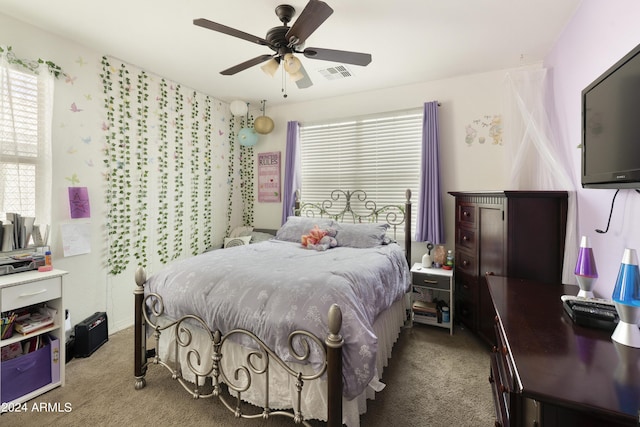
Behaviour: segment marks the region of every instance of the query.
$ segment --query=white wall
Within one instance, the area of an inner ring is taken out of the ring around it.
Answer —
[[[554,79],[556,120],[560,126],[563,143],[567,145],[572,155],[574,177],[576,182],[580,183],[580,151],[577,147],[581,142],[581,91],[612,65],[640,43],[640,27],[637,20],[640,15],[640,3],[633,0],[619,0],[615,2],[604,2],[596,0],[584,0],[545,61],[545,66],[551,69]],[[598,296],[610,299],[624,249],[629,248],[640,249],[640,224],[637,220],[640,210],[640,195],[632,190],[621,190],[617,198],[609,232],[605,234],[595,233],[595,229],[606,229],[611,203],[615,190],[581,189],[577,191],[578,201],[578,234],[590,236],[599,275],[594,292]]]
[[[382,112],[421,107],[424,102],[438,100],[441,104],[439,111],[440,127],[440,137],[441,175],[444,206],[446,247],[454,248],[454,199],[446,193],[450,191],[489,190],[506,189],[504,158],[504,146],[493,143],[487,132],[487,124],[494,115],[501,115],[504,70],[487,73],[437,81],[304,103],[278,105],[267,110],[268,114],[274,119],[276,126],[272,133],[260,139],[256,147],[258,151],[281,151],[284,157],[287,121],[296,120],[303,123],[343,117],[358,116]],[[281,204],[256,203],[256,227],[275,228],[279,226],[281,218]],[[486,136],[486,141],[483,145],[476,140],[469,145],[465,141],[467,124],[477,128],[480,136]],[[422,245],[416,245],[412,254],[414,261],[420,260],[427,248]],[[417,204],[417,193],[413,199]]]

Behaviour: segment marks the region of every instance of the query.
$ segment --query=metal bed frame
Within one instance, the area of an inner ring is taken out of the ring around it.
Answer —
[[[329,335],[323,340],[304,330],[296,330],[289,335],[289,350],[296,360],[303,363],[309,359],[313,347],[318,348],[323,357],[320,369],[308,375],[296,370],[295,364],[285,362],[258,337],[248,330],[235,329],[223,334],[220,330],[210,331],[203,319],[194,315],[188,315],[164,325],[158,322],[164,311],[162,296],[152,293],[144,296],[144,288],[147,278],[145,268],[139,267],[135,273],[134,364],[135,389],[140,390],[146,386],[146,371],[151,364],[164,366],[193,398],[206,398],[217,397],[236,418],[267,419],[272,416],[290,417],[295,423],[310,427],[301,410],[301,397],[305,382],[317,380],[326,375],[327,387],[327,425],[331,427],[342,426],[342,353],[343,339],[340,333],[342,321],[342,312],[337,304],[332,305],[328,314]],[[381,219],[390,225],[395,239],[398,226],[404,225],[405,256],[410,266],[411,252],[411,191],[407,189],[405,206],[391,205],[377,206],[375,202],[368,200],[365,192],[361,190],[351,191],[336,190],[331,193],[331,199],[318,203],[306,203],[296,200],[295,215],[326,217],[339,221],[349,219],[355,222],[376,222]],[[269,370],[272,363],[279,365],[289,375],[295,379],[297,400],[291,410],[272,410],[269,400]],[[221,364],[224,343],[239,336],[247,338],[253,343],[253,348],[239,366],[231,372],[225,372]],[[173,329],[169,333],[177,344],[175,350],[175,363],[165,362],[154,349],[147,350],[147,327],[152,331],[156,350],[163,332]],[[264,402],[259,413],[255,406],[242,403],[242,393],[246,391],[258,376],[265,378],[263,393]],[[190,348],[193,337],[192,327],[202,329],[208,333],[212,350],[211,361],[204,361],[197,349]],[[187,349],[187,367],[180,366],[178,355],[179,348]],[[181,369],[188,369],[196,378],[194,384],[183,377]],[[199,379],[212,377],[212,389],[201,387]],[[359,206],[364,206],[364,211],[357,213],[351,208],[357,199]],[[224,392],[224,386],[237,397],[232,399]],[[339,202],[344,202],[343,208],[335,208]]]

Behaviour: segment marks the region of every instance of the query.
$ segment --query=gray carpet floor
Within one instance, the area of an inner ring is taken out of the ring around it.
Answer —
[[[293,426],[291,419],[279,417],[266,420],[237,420],[219,401],[210,399],[193,399],[185,393],[182,387],[168,377],[166,369],[152,365],[147,375],[147,387],[136,392],[133,385],[133,330],[130,328],[111,335],[109,341],[88,358],[71,360],[66,366],[66,385],[39,396],[26,404],[26,413],[5,413],[0,416],[0,425],[25,427],[46,425],[71,427],[100,426],[205,426]],[[416,325],[402,331],[382,379],[387,387],[368,403],[368,412],[361,417],[361,426],[444,426],[494,426],[495,417],[488,376],[489,368],[489,352],[487,346],[466,330],[457,327],[454,335],[450,336],[447,330],[423,325]],[[35,409],[49,407],[41,412]]]

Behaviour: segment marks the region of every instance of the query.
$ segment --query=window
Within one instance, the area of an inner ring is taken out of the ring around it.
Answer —
[[[403,205],[405,200],[405,189],[411,189],[415,199],[419,191],[422,129],[422,109],[411,110],[323,123],[302,125],[300,131],[301,167],[302,175],[301,194],[304,202],[318,202],[327,199],[330,192],[335,189],[348,190],[365,190],[369,199],[387,204]],[[416,208],[412,212],[412,224],[415,230]],[[413,200],[415,207],[418,200]],[[356,203],[354,210],[358,211]]]
[[[0,62],[0,220],[4,221],[7,213],[16,213],[28,217],[36,217],[36,224],[50,224],[51,169],[50,164],[50,130],[51,104],[53,79],[45,70],[41,74],[35,74],[14,68],[4,62]]]

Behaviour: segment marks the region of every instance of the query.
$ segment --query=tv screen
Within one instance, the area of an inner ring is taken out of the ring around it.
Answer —
[[[582,91],[582,185],[586,188],[640,188],[640,44]]]

